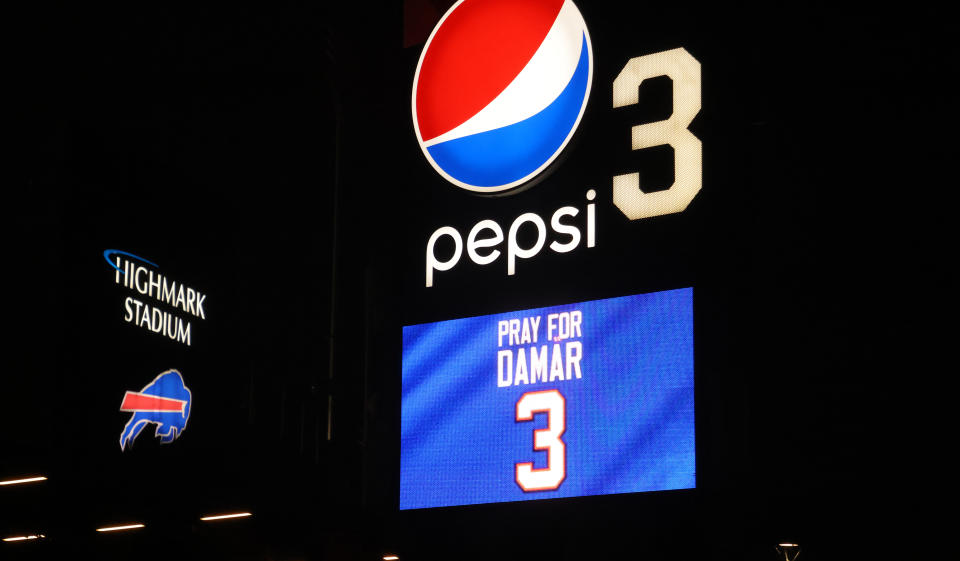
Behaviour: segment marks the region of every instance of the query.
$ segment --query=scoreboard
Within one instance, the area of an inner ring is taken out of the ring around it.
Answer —
[[[400,510],[404,509],[695,488],[695,449],[693,337],[693,289],[685,288],[403,327],[401,429]]]
[[[623,9],[601,8],[567,0],[460,0],[438,15],[432,30],[406,51],[396,96],[408,102],[389,113],[396,132],[402,190],[381,195],[394,198],[374,237],[386,244],[371,275],[371,289],[383,299],[370,307],[375,327],[366,348],[377,349],[367,371],[383,373],[381,390],[392,409],[378,429],[399,438],[381,465],[395,469],[381,491],[388,510],[410,511],[403,518],[432,517],[425,509],[486,504],[482,512],[516,512],[516,508],[539,509],[538,500],[696,489],[698,463],[695,398],[694,357],[709,376],[711,355],[694,354],[694,293],[698,293],[698,333],[711,333],[712,279],[697,273],[701,261],[693,258],[711,216],[724,208],[716,189],[704,188],[702,143],[717,146],[695,121],[702,107],[701,46],[694,40],[640,42]],[[723,240],[715,228],[708,241]],[[620,499],[597,499],[608,505]]]

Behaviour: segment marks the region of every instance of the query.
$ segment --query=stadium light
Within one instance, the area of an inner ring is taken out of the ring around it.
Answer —
[[[27,483],[42,481],[47,480],[47,477],[43,476],[34,476],[36,477],[31,477],[16,479],[0,481],[0,486],[9,485],[13,485]]]
[[[36,535],[16,536],[8,537],[3,539],[2,541],[7,542],[12,542],[33,540],[45,538],[45,535],[41,534],[34,534]]]
[[[239,518],[252,516],[252,513],[248,512],[241,512],[237,513],[216,515],[205,516],[200,518],[201,521],[213,521],[227,519]]]
[[[383,561],[398,561],[399,557],[395,555],[386,555],[382,557]]]
[[[782,554],[783,561],[794,561],[800,555],[800,546],[796,543],[783,542],[777,545],[776,549],[779,558]]]
[[[136,523],[138,524],[133,524],[117,526],[105,527],[96,529],[97,532],[107,532],[127,530],[133,529],[137,529],[145,527],[144,524]]]

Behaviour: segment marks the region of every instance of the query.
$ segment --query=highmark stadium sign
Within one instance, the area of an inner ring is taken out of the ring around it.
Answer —
[[[421,149],[434,170],[452,185],[480,194],[513,194],[529,186],[552,165],[574,136],[589,101],[594,67],[590,36],[583,16],[571,0],[460,0],[441,18],[422,51],[414,79],[411,105],[414,129]],[[612,176],[612,202],[630,221],[683,212],[702,186],[702,149],[700,140],[687,129],[701,108],[701,64],[682,47],[629,59],[613,82],[612,110],[639,103],[638,87],[646,80],[663,76],[672,79],[673,109],[669,119],[631,126],[631,150],[670,145],[674,154],[674,183],[666,190],[643,192],[638,171]],[[437,272],[452,270],[466,253],[476,265],[494,264],[504,253],[498,248],[505,242],[506,275],[515,275],[519,259],[533,259],[547,246],[556,253],[569,253],[584,243],[589,248],[596,246],[595,204],[588,203],[585,221],[575,221],[581,209],[566,204],[547,219],[531,211],[516,217],[506,230],[494,219],[481,220],[464,236],[453,225],[437,227],[426,243],[425,287],[433,287]],[[537,228],[533,245],[522,246],[516,234],[525,223]],[[450,238],[455,251],[443,260],[435,252],[439,239]],[[594,201],[597,191],[588,187],[584,199]],[[547,221],[553,234],[548,245]]]
[[[159,267],[156,263],[131,253],[115,249],[108,249],[103,252],[104,259],[114,269],[114,283],[140,295],[143,299],[133,296],[128,296],[124,299],[123,312],[123,320],[127,323],[134,325],[188,346],[192,346],[192,327],[189,316],[205,320],[205,293],[168,277],[159,271]]]

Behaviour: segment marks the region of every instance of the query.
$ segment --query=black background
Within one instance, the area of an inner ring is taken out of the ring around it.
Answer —
[[[579,2],[594,42],[594,89],[580,128],[561,160],[538,185],[508,198],[483,198],[458,190],[437,177],[418,149],[410,122],[409,93],[422,42],[406,48],[403,3],[299,4],[257,7],[40,7],[23,20],[10,70],[13,154],[6,205],[5,353],[0,478],[45,473],[49,482],[0,489],[0,533],[45,533],[43,543],[2,543],[2,557],[58,558],[83,553],[101,558],[350,559],[533,558],[772,559],[778,541],[798,541],[810,560],[893,553],[923,543],[911,527],[944,474],[911,429],[917,393],[938,388],[949,372],[937,349],[947,342],[950,249],[950,76],[955,65],[942,14],[912,6],[908,12],[760,5],[702,7]],[[698,490],[397,513],[400,325],[680,287],[695,286]],[[639,168],[653,184],[669,184],[669,153],[630,153],[629,126],[670,115],[669,81],[645,83],[640,106],[613,111],[609,103],[612,80],[629,58],[682,46],[703,65],[703,108],[691,128],[704,143],[704,189],[683,214],[629,222],[610,204],[610,177]],[[484,217],[506,226],[523,211],[547,216],[566,203],[583,208],[588,188],[597,189],[598,247],[561,255],[544,252],[507,278],[503,259],[483,269],[465,261],[423,288],[423,249],[432,230],[450,224],[464,232]],[[207,320],[194,320],[194,344],[188,349],[122,322],[122,290],[101,255],[108,247],[129,251],[160,264],[161,272],[207,293]],[[181,440],[159,447],[146,430],[127,454],[116,445],[127,415],[116,412],[121,397],[171,366],[182,369],[196,406]],[[235,509],[254,511],[251,519],[216,525],[199,523],[198,516]],[[100,535],[93,528],[135,520],[148,526],[136,533]],[[443,13],[443,3],[409,2],[425,18]],[[917,478],[928,465],[936,477]]]

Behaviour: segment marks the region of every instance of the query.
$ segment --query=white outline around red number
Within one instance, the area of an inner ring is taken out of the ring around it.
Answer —
[[[515,422],[522,422],[532,421],[537,413],[548,413],[548,425],[546,429],[534,429],[533,447],[534,451],[548,451],[548,465],[544,468],[533,468],[533,462],[523,462],[515,464],[515,481],[524,492],[529,492],[557,490],[566,478],[566,445],[562,438],[566,431],[566,401],[563,395],[556,389],[525,392],[517,401],[515,407]],[[563,429],[556,436],[556,443],[560,444],[562,460],[559,467],[562,471],[562,476],[556,485],[551,486],[526,488],[519,478],[519,471],[522,466],[529,466],[531,473],[552,471],[556,466],[550,466],[550,454],[551,446],[537,447],[537,433],[552,432],[554,415],[551,409],[532,409],[528,417],[520,417],[519,404],[529,395],[554,393],[563,401]]]

